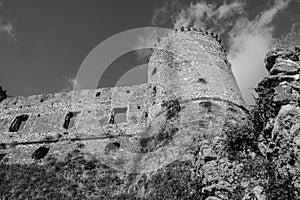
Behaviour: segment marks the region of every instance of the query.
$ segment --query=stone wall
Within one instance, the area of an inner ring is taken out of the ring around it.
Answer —
[[[46,141],[51,142],[67,140],[73,138],[88,138],[92,139],[109,137],[109,135],[134,135],[147,125],[147,100],[148,86],[146,84],[138,86],[115,88],[104,88],[93,90],[74,91],[67,93],[61,93],[9,98],[3,101],[0,105],[0,139],[1,143],[14,144],[19,144],[17,148],[35,146],[32,150]],[[19,159],[13,159],[13,155],[20,155],[11,153],[10,162],[15,162]],[[22,157],[31,159],[31,152],[27,154],[29,155]],[[40,144],[30,144],[33,142],[40,142]],[[5,151],[13,150],[15,148],[9,148]]]

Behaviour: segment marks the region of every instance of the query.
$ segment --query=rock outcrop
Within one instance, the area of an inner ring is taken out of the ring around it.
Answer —
[[[257,102],[257,106],[253,113],[256,118],[257,131],[261,132],[259,136],[259,145],[260,151],[265,159],[266,168],[265,166],[266,183],[263,190],[268,199],[300,199],[300,148],[299,144],[300,132],[300,92],[299,88],[300,84],[299,74],[300,66],[300,49],[296,47],[295,49],[291,49],[277,48],[267,54],[265,61],[269,74],[264,80],[260,82],[256,90],[258,94]]]

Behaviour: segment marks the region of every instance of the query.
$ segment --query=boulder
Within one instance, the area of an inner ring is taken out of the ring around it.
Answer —
[[[279,165],[277,166],[291,165],[295,166],[300,164],[300,151],[299,146],[300,140],[299,142],[300,134],[300,108],[295,106],[290,105],[282,106],[276,119],[275,118],[274,128],[272,132],[272,139],[280,149],[281,154],[279,158],[275,162]],[[298,171],[298,175],[300,175]],[[298,170],[294,171],[295,172]]]
[[[291,101],[292,90],[291,86],[287,85],[278,85],[275,89],[273,100],[274,103],[282,105],[287,104]]]
[[[300,66],[299,65],[299,64],[291,60],[287,60],[279,59],[276,63],[272,68],[270,71],[271,76],[272,75],[275,75],[281,73],[283,73],[289,75],[293,75],[299,73]]]
[[[299,94],[294,88],[292,84],[287,83],[285,84],[279,84],[276,88],[275,86],[274,91],[273,102],[277,105],[296,104],[297,104],[300,98]]]
[[[298,57],[297,52],[289,49],[287,49],[280,47],[276,47],[276,48],[268,53],[267,54],[265,58],[265,65],[268,71],[270,71],[276,62],[277,58],[288,59],[292,60],[293,61],[299,61],[299,55]]]

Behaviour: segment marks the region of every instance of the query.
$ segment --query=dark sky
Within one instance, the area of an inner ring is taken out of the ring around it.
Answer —
[[[87,55],[98,45],[112,36],[121,32],[135,28],[151,26],[154,14],[156,20],[154,25],[168,27],[171,23],[175,13],[179,14],[183,6],[188,8],[191,2],[202,2],[228,5],[237,2],[247,2],[241,14],[238,9],[234,10],[238,15],[228,17],[227,21],[217,20],[221,28],[232,21],[236,26],[240,15],[247,19],[242,25],[251,31],[253,27],[259,30],[268,30],[274,38],[285,37],[295,26],[294,30],[300,30],[300,0],[294,0],[226,0],[222,1],[212,0],[203,1],[197,0],[75,0],[0,0],[0,84],[7,90],[8,94],[13,96],[60,92],[72,89],[72,82]],[[259,43],[261,39],[267,40],[269,38],[253,37],[258,43],[247,42],[249,33],[241,32],[247,38],[243,48],[249,49],[234,57],[241,74],[235,74],[241,81],[240,88],[251,97],[249,87],[254,86],[261,77],[256,78],[255,70],[261,74],[261,70],[256,70],[263,68],[263,58],[266,50],[262,48],[269,45]],[[125,55],[121,56],[113,62],[99,82],[99,87],[108,86],[113,86],[118,78],[125,72],[119,69],[128,69],[146,62],[138,59],[136,52],[130,52]],[[145,68],[136,68],[135,72],[123,77],[120,82],[125,83],[139,84],[146,81]],[[10,22],[13,29],[12,38],[1,29],[1,25]],[[244,79],[241,73],[248,76],[248,72],[253,74],[249,84],[243,84]],[[203,7],[193,10],[198,7],[189,7],[196,14],[203,12]],[[249,62],[253,62],[253,59],[260,60],[255,69]],[[259,18],[264,14],[268,14],[272,22],[265,22],[267,18]],[[280,4],[285,1],[289,1],[288,7],[280,8]],[[272,16],[272,5],[277,5],[276,15]],[[262,50],[258,57],[255,52],[257,48]],[[268,26],[272,26],[273,31],[269,31]],[[236,31],[244,31],[243,27]],[[248,62],[248,66],[240,67]],[[253,45],[259,45],[252,49]],[[245,60],[243,53],[247,55]],[[208,7],[204,8],[210,12]],[[227,34],[231,30],[226,30]]]
[[[11,21],[16,32],[16,41],[9,40],[4,34],[0,35],[0,84],[7,90],[10,95],[26,95],[43,93],[58,92],[69,86],[68,78],[75,77],[76,73],[82,62],[87,55],[94,47],[107,38],[122,31],[133,28],[140,27],[149,26],[155,9],[159,4],[159,0],[132,0],[128,1],[112,0],[30,0],[23,1],[15,0],[8,0],[3,2],[3,8],[0,15],[4,18]]]

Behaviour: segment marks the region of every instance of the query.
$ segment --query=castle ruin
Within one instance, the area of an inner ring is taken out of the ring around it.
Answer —
[[[221,43],[215,35],[201,30],[191,29],[182,29],[169,32],[166,36],[160,39],[149,61],[148,70],[148,83],[136,86],[126,87],[102,88],[91,90],[83,90],[60,93],[8,98],[0,103],[0,162],[10,165],[15,164],[27,165],[34,163],[41,165],[47,162],[47,158],[53,157],[59,160],[64,160],[70,152],[79,149],[92,155],[106,165],[120,172],[131,174],[136,174],[136,179],[144,174],[148,176],[176,161],[190,161],[194,163],[201,162],[204,175],[209,172],[204,169],[214,168],[209,161],[217,161],[219,168],[225,155],[222,143],[225,137],[224,129],[229,123],[231,127],[243,125],[248,117],[248,111],[232,72]],[[225,172],[217,171],[223,176]]]

